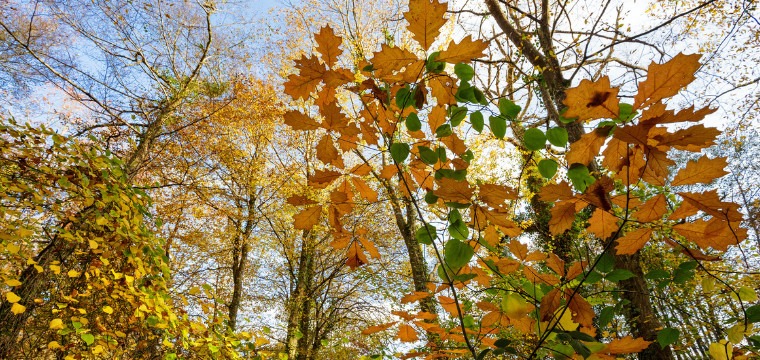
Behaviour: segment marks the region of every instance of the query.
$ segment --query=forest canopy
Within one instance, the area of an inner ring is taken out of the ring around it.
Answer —
[[[0,279],[0,359],[642,359],[752,359],[760,357],[760,195],[759,189],[760,113],[760,11],[753,1],[626,2],[620,1],[299,0],[274,2],[35,0],[0,4]]]

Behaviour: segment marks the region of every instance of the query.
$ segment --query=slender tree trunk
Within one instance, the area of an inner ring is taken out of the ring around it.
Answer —
[[[303,355],[298,352],[303,349],[302,341],[306,336],[308,332],[308,328],[310,295],[311,282],[313,277],[313,261],[315,249],[313,244],[314,238],[310,232],[304,232],[302,237],[301,252],[300,252],[296,277],[296,283],[289,300],[288,309],[288,320],[286,340],[286,351],[289,359],[299,359]]]

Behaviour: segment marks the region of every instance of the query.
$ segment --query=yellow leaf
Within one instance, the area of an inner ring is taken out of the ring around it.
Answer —
[[[102,309],[103,312],[107,314],[112,314],[114,310],[113,309],[112,307],[105,305]]]
[[[54,274],[59,274],[61,270],[59,265],[51,265],[49,266],[50,270],[54,272]]]
[[[5,295],[8,302],[10,303],[14,303],[18,302],[21,298],[19,296],[12,292],[7,292]]]
[[[731,342],[726,343],[724,339],[719,343],[712,343],[709,347],[709,352],[711,356],[714,360],[728,360],[733,358],[732,354],[733,352],[733,346]]]
[[[17,315],[22,313],[25,312],[26,308],[26,307],[20,304],[16,303],[14,303],[11,307],[11,311],[12,313]]]
[[[59,329],[63,329],[64,327],[62,319],[52,319],[49,324],[49,328],[55,330]]]
[[[22,285],[22,284],[19,280],[13,279],[6,279],[5,282],[5,284],[11,287],[14,287]]]
[[[97,249],[98,247],[98,243],[96,241],[92,240],[88,240],[89,246],[92,249]]]
[[[51,350],[55,350],[63,347],[56,341],[51,341],[47,346],[47,348]]]
[[[6,249],[9,253],[14,254],[18,253],[18,252],[20,249],[20,247],[14,244],[8,244],[7,246],[6,244]]]
[[[80,272],[77,271],[72,269],[73,270],[71,270],[67,272],[67,276],[72,278],[77,277],[80,275]]]
[[[432,44],[440,33],[440,29],[446,22],[445,15],[448,7],[446,3],[440,3],[436,0],[410,0],[409,5],[409,11],[404,13],[404,17],[409,23],[407,29],[413,34],[412,36],[422,47],[424,51],[429,50]]]
[[[96,355],[101,353],[105,350],[104,349],[102,345],[97,345],[92,349],[92,353]]]

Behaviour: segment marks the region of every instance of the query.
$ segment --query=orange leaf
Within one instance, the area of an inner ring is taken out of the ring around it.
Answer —
[[[321,206],[317,205],[305,209],[300,212],[294,216],[294,228],[299,229],[305,230],[309,230],[318,223],[320,218],[321,218],[322,208]]]
[[[610,85],[609,77],[605,76],[594,82],[584,79],[577,87],[566,90],[566,97],[563,103],[567,106],[567,110],[562,115],[566,118],[578,118],[579,121],[606,118],[617,118],[619,113],[618,87],[612,88]]]
[[[607,144],[603,154],[602,166],[614,172],[619,172],[626,163],[628,156],[629,145],[625,142],[613,137]]]
[[[591,305],[582,297],[578,294],[575,294],[568,302],[568,307],[572,312],[572,320],[586,327],[592,327],[595,314]],[[570,289],[566,290],[570,292]]]
[[[507,200],[515,200],[517,195],[514,189],[506,186],[491,184],[480,185],[478,195],[480,199],[488,205],[495,208],[501,207]]]
[[[440,33],[440,29],[446,22],[445,15],[448,7],[446,3],[440,3],[436,0],[410,0],[409,5],[409,10],[403,14],[405,19],[409,22],[407,29],[412,33],[412,37],[420,44],[424,51],[429,50],[432,44]]]
[[[374,53],[372,63],[378,76],[382,77],[387,76],[406,68],[416,68],[421,66],[424,67],[424,61],[419,59],[415,54],[408,50],[397,47],[391,47],[385,44],[382,44],[381,51]]]
[[[378,202],[378,193],[368,185],[365,181],[360,178],[352,177],[351,180],[353,182],[354,186],[359,193],[361,197],[370,202]]]
[[[456,82],[454,79],[447,75],[436,75],[428,79],[428,85],[430,86],[432,95],[436,98],[438,106],[435,108],[441,108],[445,105],[449,105],[458,104],[455,95],[458,89]],[[433,127],[432,115],[432,114],[428,117],[431,128],[434,131],[438,126]],[[443,115],[438,117],[444,119],[437,124],[440,126],[445,120],[445,109]]]
[[[368,263],[368,260],[356,241],[349,247],[346,263],[352,270],[358,267]]]
[[[432,294],[428,292],[421,291],[417,291],[410,294],[408,294],[402,297],[400,302],[403,304],[414,302],[430,297]]]
[[[561,292],[557,289],[553,289],[546,294],[541,300],[539,311],[540,321],[547,321],[551,319],[554,315],[555,311],[559,308],[561,299]]]
[[[320,124],[309,116],[305,115],[298,111],[288,111],[283,115],[285,124],[291,126],[295,130],[314,130],[320,127]]]
[[[744,217],[738,210],[740,206],[734,203],[721,201],[716,190],[711,190],[703,193],[694,193],[684,192],[678,193],[684,200],[700,210],[701,210],[717,218],[732,221],[741,221]]]
[[[671,60],[663,64],[651,63],[648,69],[647,79],[639,84],[638,94],[634,98],[634,108],[637,109],[656,103],[665,98],[675,95],[683,88],[689,84],[695,79],[694,74],[701,65],[699,61],[701,54],[686,55],[680,53]]]
[[[723,169],[728,165],[725,157],[710,159],[705,156],[701,156],[696,162],[692,161],[688,162],[685,168],[679,171],[673,180],[671,184],[673,186],[688,185],[700,183],[708,183],[729,173]]]
[[[434,192],[435,195],[440,197],[445,201],[461,203],[465,204],[469,203],[474,193],[468,182],[464,181],[458,181],[447,178],[443,178],[438,181],[438,188]]]
[[[450,314],[454,317],[458,317],[458,306],[455,300],[452,298],[446,296],[440,295],[438,298],[440,305]]]
[[[646,201],[637,211],[632,214],[632,217],[641,222],[649,222],[661,219],[667,210],[667,204],[665,196],[662,194],[658,194],[658,195]]]
[[[561,276],[561,277],[565,275],[565,261],[561,259],[554,253],[550,253],[546,261],[546,265],[553,271],[557,274]]]
[[[329,170],[316,170],[313,175],[309,177],[308,181],[308,185],[314,188],[323,189],[329,186],[333,181],[337,179],[342,175],[340,172]]]
[[[326,72],[325,66],[315,57],[307,57],[302,55],[301,59],[296,61],[296,68],[300,70],[300,75],[293,74],[288,76],[288,80],[284,83],[285,93],[296,99],[307,99],[311,93],[315,91],[317,87],[322,81]]]
[[[342,43],[342,38],[336,35],[331,27],[328,25],[321,29],[319,33],[315,35],[314,39],[318,45],[317,50],[322,56],[322,60],[329,66],[333,66],[336,62],[338,57],[342,54],[342,50],[339,48]]]
[[[383,324],[368,327],[361,332],[364,335],[370,335],[387,329],[399,322],[396,321]]]
[[[595,156],[599,155],[601,147],[604,145],[607,137],[605,130],[601,129],[596,129],[596,130],[585,134],[577,141],[571,144],[566,156],[566,160],[568,165],[576,163],[587,165],[593,160]]]
[[[617,240],[618,244],[616,248],[616,253],[620,255],[630,255],[635,253],[645,245],[649,240],[652,234],[652,230],[647,228],[633,230]]]
[[[488,48],[488,44],[484,41],[479,39],[477,40],[472,40],[472,36],[470,35],[462,39],[458,45],[452,40],[446,49],[441,51],[435,60],[441,62],[446,62],[454,64],[470,62],[471,60],[480,58],[484,56],[484,50]]]
[[[607,344],[607,345],[603,351],[604,353],[613,354],[619,354],[638,353],[642,351],[648,347],[651,342],[647,341],[642,338],[637,338],[635,339],[630,336],[625,337],[620,339],[616,339]]]
[[[646,163],[646,167],[642,175],[642,179],[654,185],[660,186],[665,185],[665,181],[669,173],[668,168],[676,163],[667,157],[667,153],[654,149],[649,149],[646,155],[647,156]]]
[[[318,202],[309,199],[308,197],[300,195],[294,195],[287,198],[286,202],[291,205],[297,206],[304,205],[308,205],[315,204]]]
[[[612,214],[601,209],[597,208],[589,220],[589,226],[586,230],[596,235],[600,239],[607,239],[618,230],[618,218]]]
[[[554,205],[550,212],[551,212],[551,218],[549,222],[549,229],[552,235],[557,235],[562,234],[571,227],[576,215],[576,206],[575,201],[563,201]]]
[[[698,152],[704,148],[715,144],[715,140],[720,133],[720,131],[712,127],[705,127],[702,123],[688,128],[676,131],[675,133],[663,135],[655,137],[658,142],[658,147],[663,146],[675,148],[679,150],[684,150],[694,152]]]
[[[560,200],[566,200],[573,199],[574,197],[572,190],[569,184],[563,181],[563,182],[556,184],[549,184],[541,188],[540,193],[539,199],[544,202],[554,202]]]
[[[363,237],[359,237],[359,240],[362,245],[367,251],[370,255],[370,257],[374,258],[375,259],[379,259],[381,256],[376,246],[372,242],[367,239]]]
[[[637,145],[643,147],[647,147],[647,141],[650,128],[640,125],[628,125],[615,130],[613,137],[622,141],[626,143],[631,144]]]

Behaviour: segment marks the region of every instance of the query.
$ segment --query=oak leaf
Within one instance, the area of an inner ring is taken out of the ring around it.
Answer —
[[[434,192],[435,195],[441,198],[445,201],[460,203],[464,204],[469,203],[474,193],[468,182],[464,181],[459,181],[447,178],[443,178],[438,181],[438,188]]]
[[[619,172],[627,162],[629,151],[629,144],[623,141],[613,137],[607,144],[605,149],[602,153],[603,155],[602,166],[614,172]]]
[[[608,118],[617,118],[619,113],[618,87],[611,88],[609,77],[605,76],[594,82],[586,79],[582,80],[577,87],[566,90],[566,96],[563,102],[568,109],[561,115],[566,118],[577,118],[581,121]]]
[[[551,218],[549,222],[549,229],[552,235],[559,235],[563,233],[571,227],[575,219],[576,213],[576,201],[570,200],[557,203],[550,211],[551,213]]]
[[[304,230],[309,230],[315,226],[320,220],[322,211],[322,207],[318,205],[310,207],[303,210],[294,216],[294,228]]]
[[[302,55],[301,59],[296,61],[296,68],[300,70],[300,74],[293,74],[288,76],[288,80],[284,83],[285,93],[296,99],[307,99],[311,93],[314,92],[322,81],[327,70],[324,65],[320,63],[316,57],[307,57]]]
[[[438,296],[439,303],[443,309],[447,311],[451,316],[455,317],[459,317],[459,308],[457,302],[453,298],[441,295]]]
[[[663,186],[669,174],[668,168],[673,165],[675,165],[675,162],[667,157],[667,153],[650,147],[646,154],[646,166],[641,178],[651,184],[659,186]]]
[[[367,184],[363,179],[356,177],[352,177],[351,180],[354,186],[358,192],[361,197],[370,202],[373,203],[378,201],[378,193]]]
[[[684,150],[694,152],[699,152],[704,148],[715,144],[715,140],[720,133],[720,131],[713,127],[706,127],[702,124],[698,124],[685,129],[679,130],[674,133],[655,137],[658,142],[658,146],[672,147],[679,150]]]
[[[556,201],[573,199],[574,197],[572,189],[568,183],[564,181],[556,184],[548,184],[541,188],[540,192],[539,199],[544,202],[554,202]]]
[[[286,112],[283,116],[285,124],[291,126],[295,130],[313,130],[318,129],[321,125],[317,121],[306,115],[298,111],[293,110]]]
[[[476,40],[473,40],[471,35],[464,38],[457,44],[452,40],[446,48],[440,52],[438,57],[434,60],[441,62],[445,62],[453,64],[470,62],[471,60],[480,58],[484,56],[484,51],[488,48],[488,44],[484,41],[480,39]]]
[[[559,308],[561,299],[561,294],[560,290],[555,288],[545,294],[541,301],[540,305],[539,312],[540,321],[547,321],[551,320],[554,315],[555,311]]]
[[[568,165],[576,163],[587,165],[600,153],[600,150],[606,141],[607,135],[604,130],[600,129],[595,130],[581,136],[581,138],[571,144],[566,156],[566,160]]]
[[[617,240],[618,244],[616,248],[616,253],[619,255],[631,255],[635,253],[645,245],[649,240],[651,238],[652,230],[647,228],[633,230]]]
[[[415,54],[408,50],[397,47],[391,47],[385,44],[383,44],[380,52],[375,52],[372,60],[377,76],[381,77],[386,77],[405,68],[422,69],[424,66],[424,61],[418,58]]]
[[[367,264],[368,260],[366,256],[359,246],[357,242],[354,242],[349,248],[346,261],[345,263],[352,269],[354,269],[360,266]]]
[[[641,222],[649,222],[661,219],[667,210],[667,204],[665,196],[662,194],[658,194],[658,195],[646,201],[637,211],[632,214],[632,217]]]
[[[441,3],[436,0],[410,0],[409,5],[409,10],[403,14],[408,23],[407,29],[412,33],[412,37],[420,44],[424,51],[429,50],[432,44],[440,33],[440,29],[447,21],[444,17],[448,8],[447,3]]]
[[[483,184],[479,186],[478,197],[489,206],[496,208],[501,207],[508,200],[515,200],[517,195],[516,191],[512,188],[506,186],[493,184]]]
[[[618,218],[612,214],[601,209],[597,208],[589,220],[589,226],[586,230],[596,235],[600,239],[607,239],[618,230]]]
[[[710,159],[705,156],[701,156],[696,162],[690,160],[685,167],[679,171],[671,183],[672,186],[688,185],[702,183],[708,183],[729,173],[723,169],[728,166],[728,164],[725,157]]]
[[[639,84],[637,95],[634,98],[634,108],[637,109],[656,103],[665,98],[675,95],[683,88],[692,82],[695,78],[694,74],[701,65],[699,62],[701,55],[697,54],[687,55],[680,53],[666,63],[660,64],[653,62],[649,65],[647,78]]]
[[[294,195],[287,198],[286,202],[291,205],[298,206],[303,205],[307,205],[316,204],[317,202],[308,198],[307,196],[299,195]]]
[[[319,189],[323,189],[329,186],[335,180],[342,176],[341,172],[330,170],[316,170],[313,175],[308,178],[308,185],[314,188]]]
[[[398,338],[402,341],[405,342],[413,342],[419,340],[419,338],[414,328],[409,325],[405,324],[403,324],[399,326]]]
[[[427,82],[431,89],[431,93],[436,100],[439,106],[450,105],[454,105],[458,103],[455,94],[457,93],[458,87],[455,80],[450,75],[437,74],[437,75],[430,77]],[[442,117],[444,117],[444,121],[441,121],[438,125],[442,124],[445,121],[445,109]],[[430,126],[433,131],[438,127]]]
[[[339,46],[342,44],[342,38],[336,35],[331,27],[328,25],[321,29],[319,33],[313,37],[318,45],[316,50],[322,55],[322,59],[328,66],[332,66],[337,62],[337,58],[343,53]]]
[[[317,157],[322,163],[327,164],[332,164],[339,168],[343,168],[343,161],[341,156],[337,149],[334,145],[332,138],[328,133],[321,138],[316,147],[316,153]]]
[[[568,300],[568,307],[572,312],[572,318],[575,322],[580,324],[585,327],[592,327],[595,314],[591,305],[582,297],[578,294],[576,294],[570,298],[571,293],[568,293],[566,297]],[[566,291],[571,292],[571,290],[569,289]]]

